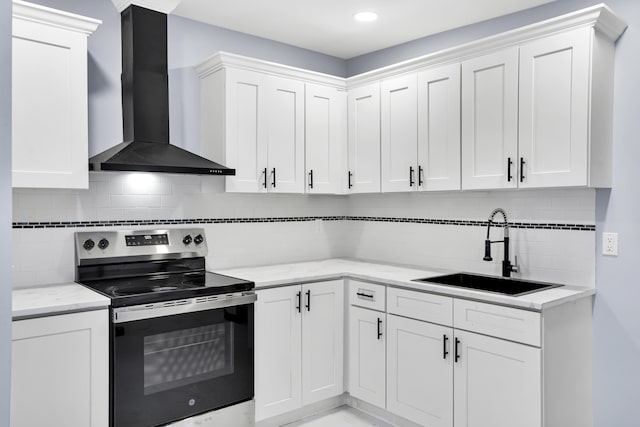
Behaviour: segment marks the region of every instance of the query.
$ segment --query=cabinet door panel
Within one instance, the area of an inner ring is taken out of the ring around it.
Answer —
[[[541,349],[472,333],[456,330],[456,339],[460,340],[458,352],[460,356],[454,367],[454,417],[455,427],[514,427],[540,427],[542,411],[541,396]]]
[[[539,187],[587,185],[588,139],[589,121],[588,117],[589,91],[589,44],[591,28],[580,29],[535,41],[524,45],[520,49],[520,109],[519,132],[520,156],[525,159],[524,179],[520,187]]]
[[[13,30],[12,71],[12,146],[13,187],[76,188],[88,188],[88,166],[87,41],[86,36],[51,26],[14,19]]]
[[[18,427],[49,426],[82,427],[90,426],[104,427],[108,425],[109,390],[108,341],[108,315],[106,310],[88,312],[17,321],[13,322],[11,402],[11,426]]]
[[[517,118],[518,98],[518,49],[515,47],[462,62],[462,189],[513,188],[517,186],[516,173],[518,127]],[[508,176],[508,159],[514,163],[511,168],[512,180]]]
[[[453,329],[433,324],[391,315],[387,315],[388,342],[387,351],[387,410],[427,427],[451,427],[453,423],[453,354],[452,350]],[[445,347],[449,354],[444,355]]]
[[[415,73],[381,82],[381,183],[383,192],[404,191],[414,191],[417,187],[417,77]]]
[[[377,83],[367,86],[350,90],[348,96],[348,167],[351,174],[351,181],[352,187],[347,189],[350,193],[367,193],[380,191],[380,85]]]
[[[460,190],[460,184],[461,143],[460,118],[460,64],[456,63],[451,65],[423,71],[418,74],[418,164],[422,171],[422,184],[419,189],[428,191],[437,190]]]
[[[301,315],[297,309],[298,299],[297,294],[302,291],[299,285],[258,291],[258,299],[255,305],[255,388],[256,420],[264,419],[299,408],[302,403],[301,380]]]
[[[269,180],[269,191],[285,193],[304,193],[304,83],[294,80],[270,76],[268,86],[268,127],[267,144],[268,148],[267,157]]]
[[[230,192],[248,192],[267,191],[263,186],[264,170],[267,166],[266,155],[266,134],[265,129],[266,123],[265,108],[266,82],[264,74],[238,69],[227,69],[226,74],[226,138],[224,142],[226,149],[225,165],[236,170],[236,176],[226,178],[226,190]]]
[[[385,369],[386,323],[385,314],[371,310],[350,306],[349,351],[349,393],[355,397],[382,408],[385,408],[386,392]]]
[[[311,84],[306,84],[305,93],[306,104],[305,115],[305,146],[307,179],[306,192],[316,194],[341,192],[345,169],[343,159],[346,154],[346,93],[329,87]],[[310,174],[312,171],[312,183]]]
[[[305,304],[304,309],[302,331],[302,363],[303,405],[309,404],[342,394],[344,388],[343,379],[344,295],[344,280],[335,280],[326,282],[314,283],[302,287]]]

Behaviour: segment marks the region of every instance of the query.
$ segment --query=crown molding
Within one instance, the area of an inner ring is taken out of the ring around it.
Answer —
[[[488,52],[519,44],[560,32],[583,27],[591,27],[597,32],[603,35],[614,44],[627,28],[627,24],[608,7],[604,3],[593,6],[557,17],[518,28],[492,36],[408,60],[347,78],[348,87],[355,87],[404,73],[412,72],[429,66],[461,61]]]
[[[345,90],[345,80],[344,78],[298,68],[230,53],[226,52],[218,52],[207,59],[195,67],[196,72],[201,79],[225,67],[237,68],[291,78],[334,87]]]
[[[166,14],[172,13],[179,4],[180,4],[181,0],[112,0],[112,2],[119,12],[121,12],[125,9],[131,5],[135,5]]]
[[[18,19],[47,25],[88,35],[92,34],[103,21],[82,16],[19,0],[13,0],[12,5],[12,15],[13,19]]]

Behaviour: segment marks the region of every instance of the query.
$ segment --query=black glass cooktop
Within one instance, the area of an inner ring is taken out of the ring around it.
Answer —
[[[152,275],[122,278],[89,280],[80,281],[79,283],[92,289],[110,298],[112,307],[118,307],[173,300],[246,291],[254,288],[254,283],[249,281],[219,274],[201,271],[197,272],[166,274],[156,274]]]

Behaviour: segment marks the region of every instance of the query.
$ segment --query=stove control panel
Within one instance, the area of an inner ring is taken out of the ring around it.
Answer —
[[[76,259],[77,265],[112,262],[114,258],[135,257],[140,260],[156,260],[172,258],[205,257],[208,251],[204,229],[200,228],[179,228],[175,229],[147,230],[97,231],[79,232],[75,233]]]

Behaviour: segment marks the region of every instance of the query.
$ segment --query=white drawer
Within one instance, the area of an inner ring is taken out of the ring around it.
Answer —
[[[454,303],[454,327],[457,328],[540,347],[541,343],[541,317],[540,313],[483,303],[456,299]]]
[[[422,320],[447,326],[452,326],[453,320],[453,298],[421,292],[389,287],[387,289],[387,312],[406,317]]]
[[[351,279],[349,279],[349,304],[381,311],[385,311],[385,286]]]

